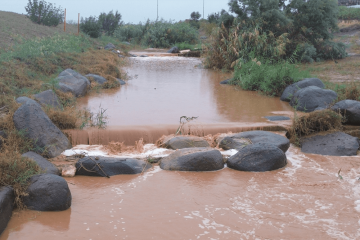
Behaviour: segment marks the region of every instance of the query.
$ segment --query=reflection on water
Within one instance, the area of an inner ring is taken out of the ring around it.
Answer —
[[[332,157],[299,153],[292,145],[287,153],[290,164],[286,167],[277,171],[261,173],[249,173],[232,170],[227,168],[214,172],[174,172],[160,170],[158,166],[143,175],[129,176],[115,176],[110,178],[78,177],[67,179],[73,195],[73,204],[70,211],[56,213],[27,211],[15,214],[0,240],[9,239],[107,239],[359,239],[360,235],[359,212],[360,188],[358,179],[360,175],[360,157]],[[342,180],[337,175],[337,171],[341,168]]]
[[[109,117],[108,126],[122,126],[172,124],[177,124],[181,116],[199,116],[198,123],[200,124],[231,122],[265,122],[264,116],[268,115],[273,111],[292,111],[287,103],[282,102],[275,98],[271,98],[260,95],[255,92],[242,91],[231,86],[220,85],[219,82],[231,76],[226,73],[198,68],[201,63],[201,59],[193,58],[171,57],[152,57],[150,58],[132,58],[131,63],[127,70],[129,75],[133,77],[127,84],[116,90],[106,90],[99,94],[94,94],[78,99],[80,107],[88,107],[95,112],[100,106],[106,110]]]

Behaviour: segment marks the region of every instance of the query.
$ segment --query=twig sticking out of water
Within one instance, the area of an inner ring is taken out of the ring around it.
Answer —
[[[181,116],[180,119],[180,124],[175,134],[176,135],[180,134],[181,136],[182,134],[182,129],[185,124],[189,122],[198,118],[199,117],[193,117]]]
[[[338,172],[338,176],[340,180],[341,179],[342,181],[343,177],[340,175],[341,169],[341,167]]]

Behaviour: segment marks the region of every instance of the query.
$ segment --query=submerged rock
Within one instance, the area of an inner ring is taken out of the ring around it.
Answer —
[[[91,78],[96,82],[101,85],[107,82],[107,80],[103,77],[98,75],[92,74],[88,74],[84,76],[88,78],[88,79]]]
[[[47,90],[38,94],[34,95],[35,100],[37,100],[41,105],[45,107],[49,106],[56,109],[61,109],[62,107],[62,106],[56,94],[51,90]]]
[[[221,169],[224,167],[224,163],[223,158],[219,150],[208,148],[187,148],[178,150],[166,157],[161,160],[160,167],[165,170],[182,171],[213,171]]]
[[[87,93],[88,87],[89,85],[90,87],[90,82],[87,78],[75,71],[71,69],[67,69],[62,72],[59,75],[56,79],[59,83],[59,84],[58,88],[63,92],[71,92],[74,96],[78,97],[83,96]]]
[[[169,50],[168,49],[167,53],[180,53],[179,48],[175,46],[173,47]]]
[[[321,80],[317,78],[305,78],[303,80],[290,85],[285,89],[280,98],[280,100],[290,102],[291,99],[298,90],[311,86],[316,86],[320,88],[325,88],[325,86]]]
[[[70,144],[67,137],[53,124],[49,118],[41,108],[39,104],[32,100],[33,101],[28,101],[15,111],[13,118],[14,123],[15,127],[18,131],[23,131],[26,137],[34,141],[34,145],[36,146],[37,152],[43,153],[44,152],[51,158],[55,157],[59,155],[70,146]]]
[[[301,139],[301,148],[302,152],[306,153],[310,153],[323,155],[340,156],[353,156],[357,155],[357,151],[359,148],[359,142],[358,138],[354,137],[342,132],[338,132],[325,135],[318,135]]]
[[[282,150],[272,144],[266,143],[254,143],[243,148],[236,154],[229,158],[226,165],[230,168],[241,171],[246,171],[261,172],[270,171],[282,168],[287,165],[287,160],[286,156]]]
[[[289,117],[283,116],[266,116],[264,117],[270,121],[280,121],[291,120]]]
[[[57,167],[46,159],[34,152],[30,151],[21,155],[23,156],[21,157],[25,157],[36,162],[39,167],[45,172],[49,174],[60,175],[60,173]]]
[[[242,138],[249,139],[253,144],[258,143],[269,143],[274,145],[279,148],[285,153],[288,149],[290,146],[290,142],[287,138],[277,134],[271,132],[263,131],[246,131],[248,132],[243,132],[228,136],[234,139],[240,139]]]
[[[11,218],[15,199],[14,190],[10,187],[6,186],[4,187],[0,187],[0,235],[2,234]]]
[[[186,148],[191,148],[206,147],[210,147],[209,143],[205,140],[203,138],[192,136],[176,136],[164,141],[163,146],[166,148],[172,149],[174,150]]]
[[[31,210],[44,211],[62,211],[67,209],[71,207],[72,198],[70,190],[66,181],[62,177],[52,174],[42,174],[33,176],[29,180],[30,184],[26,190],[29,195],[24,197],[23,201],[26,206]]]
[[[345,117],[346,121],[345,123],[355,125],[360,125],[360,103],[359,101],[351,100],[344,100],[335,104],[331,109],[335,111],[338,111]]]
[[[140,160],[128,158],[120,158],[98,157],[86,157],[81,159],[77,162],[75,166],[77,170],[76,175],[96,176],[100,176],[104,177],[123,174],[138,174],[143,172],[152,167],[152,164]]]
[[[220,84],[230,84],[231,79],[227,79],[222,81],[221,80]]]
[[[305,88],[304,88],[297,91],[294,95],[290,102],[290,105],[294,107],[297,110],[307,112],[311,112],[320,107],[323,108],[329,107],[327,106],[331,104],[337,99],[337,93],[331,90],[326,89],[322,89],[318,87],[314,86],[310,86]]]

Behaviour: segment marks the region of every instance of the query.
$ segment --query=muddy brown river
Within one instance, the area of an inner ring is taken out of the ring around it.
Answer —
[[[32,239],[36,240],[59,239],[184,239],[188,240],[203,239],[360,239],[360,157],[335,157],[301,153],[298,148],[291,146],[286,154],[289,162],[285,168],[276,171],[259,173],[237,171],[227,168],[214,172],[185,172],[165,171],[156,166],[141,175],[123,175],[107,178],[78,176],[66,179],[69,184],[73,199],[71,208],[62,212],[15,211],[7,228],[1,236],[0,240],[11,239]],[[80,100],[82,104],[95,109],[100,104],[109,110],[109,123],[116,133],[124,133],[131,135],[131,130],[138,126],[146,131],[146,127],[153,128],[158,132],[170,131],[172,124],[176,125],[179,117],[183,115],[198,116],[205,130],[218,129],[226,130],[236,127],[267,126],[267,122],[262,117],[275,112],[284,113],[291,110],[286,103],[281,102],[276,98],[269,98],[250,92],[241,91],[230,86],[218,85],[227,75],[194,67],[201,62],[197,59],[168,59],[136,58],[128,70],[129,74],[138,77],[130,80],[128,85],[117,91],[110,91],[109,94],[95,95]]]

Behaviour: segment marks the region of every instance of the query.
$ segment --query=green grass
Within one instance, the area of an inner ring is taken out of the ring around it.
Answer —
[[[338,19],[341,20],[360,20],[360,8],[349,8],[344,6],[340,6],[339,9]]]
[[[201,44],[190,44],[186,42],[183,42],[179,43],[173,44],[179,48],[179,50],[185,50],[190,49],[192,51],[196,50],[200,50],[201,48]]]

